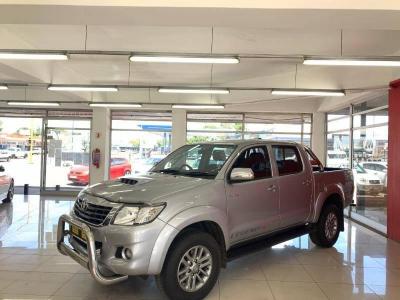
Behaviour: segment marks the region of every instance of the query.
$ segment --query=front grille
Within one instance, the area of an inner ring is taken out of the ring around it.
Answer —
[[[380,181],[378,180],[369,180],[369,183],[372,184],[380,184]]]
[[[110,212],[112,208],[113,207],[98,205],[94,204],[87,201],[86,198],[84,201],[82,198],[78,198],[74,206],[74,212],[77,217],[91,224],[96,225],[101,225],[104,221]]]

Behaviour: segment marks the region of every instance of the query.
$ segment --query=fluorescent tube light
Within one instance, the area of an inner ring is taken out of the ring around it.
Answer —
[[[0,85],[0,90],[6,90],[9,88],[5,85]]]
[[[192,109],[223,109],[226,107],[223,105],[202,105],[194,104],[196,105],[184,104],[175,104],[171,106],[173,107],[172,108]]]
[[[341,90],[323,90],[303,89],[273,89],[271,93],[271,94],[276,95],[300,96],[345,96],[345,92]]]
[[[240,62],[239,58],[235,57],[220,57],[216,56],[214,57],[210,57],[204,56],[206,57],[182,56],[170,56],[148,55],[143,55],[135,54],[130,56],[130,60],[134,62],[144,62],[167,63],[188,63],[211,64],[236,64]]]
[[[6,103],[11,106],[60,106],[60,103],[54,102],[24,102],[14,101],[10,101]]]
[[[102,107],[119,108],[139,108],[143,106],[140,104],[133,104],[125,103],[127,104],[121,103],[90,103],[89,106],[94,107]]]
[[[0,59],[11,60],[68,60],[68,56],[66,54],[58,53],[29,53],[9,52],[0,52]]]
[[[194,94],[228,94],[231,92],[227,89],[200,89],[182,88],[160,88],[159,87],[158,92],[163,93],[175,93]]]
[[[118,88],[117,87],[109,86],[74,86],[50,85],[47,90],[56,91],[74,91],[93,92],[117,92]]]
[[[308,65],[313,65],[336,66],[365,66],[386,67],[400,67],[400,60],[372,59],[335,59],[312,58],[305,58],[303,64]]]

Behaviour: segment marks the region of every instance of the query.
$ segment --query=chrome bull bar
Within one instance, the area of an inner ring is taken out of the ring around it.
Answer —
[[[94,279],[99,283],[103,285],[108,285],[120,282],[125,280],[129,277],[127,275],[123,275],[103,276],[100,272],[98,268],[98,264],[96,258],[96,253],[95,242],[93,234],[90,228],[85,224],[74,219],[68,215],[62,215],[59,219],[58,225],[57,238],[57,248],[61,254],[69,256],[85,268],[89,270]],[[65,244],[64,240],[65,236],[69,235],[70,231],[65,229],[65,225],[66,223],[74,225],[82,229],[86,236],[87,250],[87,255],[79,252],[66,244]]]

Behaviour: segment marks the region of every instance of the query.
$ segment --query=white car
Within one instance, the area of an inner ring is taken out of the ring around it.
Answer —
[[[26,158],[27,156],[27,152],[19,148],[15,147],[11,148],[9,148],[10,157],[13,158]]]
[[[385,162],[376,162],[370,161],[372,162],[361,162],[360,165],[369,173],[378,176],[386,188],[387,186],[387,163]]]
[[[134,165],[134,173],[145,173],[147,172],[155,165],[164,158],[162,157],[153,157],[145,159],[137,160]]]
[[[6,149],[1,149],[0,152],[0,160],[5,161],[9,161],[11,156],[10,152]]]
[[[8,203],[12,201],[14,194],[14,180],[6,171],[4,167],[5,166],[0,165],[0,201],[3,201],[3,203]]]
[[[327,155],[327,164],[329,167],[338,168],[349,168],[349,159],[345,151],[339,150],[328,150]]]
[[[369,173],[359,164],[358,164],[354,166],[353,172],[355,184],[355,188],[356,194],[371,194],[375,195],[381,193],[385,191],[385,187],[383,182],[381,181],[379,177],[373,174]]]

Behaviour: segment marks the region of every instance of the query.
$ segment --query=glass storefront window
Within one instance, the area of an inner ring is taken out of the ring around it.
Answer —
[[[387,94],[384,94],[352,106],[352,118],[353,127],[350,129],[350,107],[334,112],[327,113],[327,166],[332,167],[352,167],[353,171],[355,186],[354,198],[353,201],[355,206],[347,210],[347,215],[380,231],[386,232],[387,218],[387,165],[388,143],[388,121]]]
[[[112,144],[111,151],[111,158],[109,178],[114,179],[130,173],[142,173],[146,172],[171,152],[171,136],[172,122],[168,121],[156,116],[153,120],[132,113],[132,118],[142,120],[112,120],[112,127],[111,140]]]

